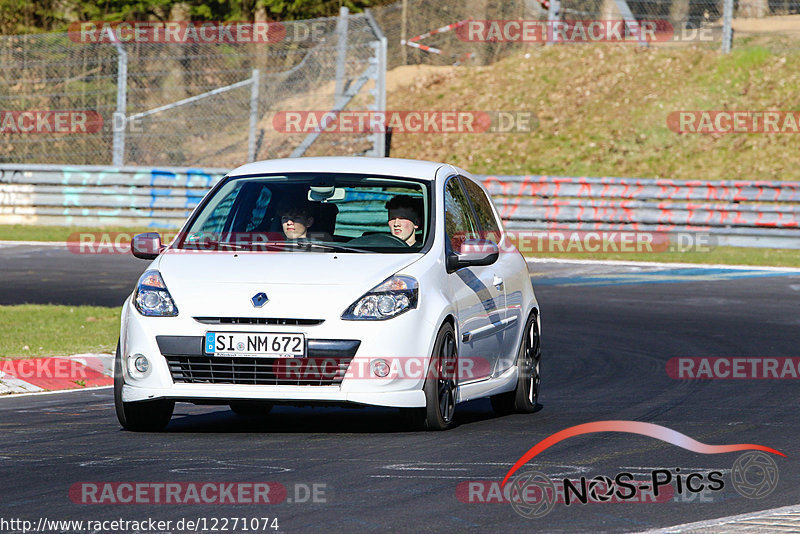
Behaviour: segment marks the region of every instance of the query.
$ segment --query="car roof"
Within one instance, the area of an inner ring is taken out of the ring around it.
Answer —
[[[430,180],[435,180],[437,170],[446,164],[420,160],[356,156],[354,157],[308,157],[277,159],[254,162],[243,165],[231,171],[227,176],[237,176],[265,174],[309,172],[365,174],[396,176]]]

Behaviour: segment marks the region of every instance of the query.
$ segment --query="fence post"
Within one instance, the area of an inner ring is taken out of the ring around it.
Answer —
[[[378,60],[376,63],[376,111],[382,113],[386,113],[386,81],[387,59],[387,37],[381,36],[379,45],[376,51]],[[377,158],[387,156],[384,135],[380,132],[374,132],[374,145]]]
[[[255,161],[256,153],[256,129],[258,117],[259,82],[259,76],[260,72],[257,68],[252,71],[251,85],[250,104],[249,131],[248,148],[248,157],[247,162],[251,162]]]
[[[375,106],[372,110],[378,113],[386,113],[386,85],[387,51],[389,47],[388,42],[380,26],[369,9],[364,9],[364,15],[372,31],[378,39],[373,45],[375,48],[375,59],[374,63],[375,67],[375,87],[374,91],[375,99]],[[372,142],[372,151],[375,156],[381,158],[386,156],[386,142],[384,138],[384,134],[380,132],[374,132]]]
[[[375,101],[374,112],[382,114],[386,112],[386,79],[388,42],[379,25],[372,14],[371,10],[365,9],[365,17],[374,34],[379,40],[373,44],[375,48],[374,69],[375,88],[374,91]],[[377,157],[386,157],[386,143],[384,137],[384,133],[378,131],[373,133],[373,154]]]
[[[547,35],[546,40],[547,38],[546,46],[550,46],[555,43],[553,37],[554,33],[554,22],[560,20],[560,0],[550,0],[549,5],[548,12]]]
[[[648,43],[646,39],[642,34],[641,26],[639,25],[638,21],[634,16],[626,0],[615,0],[616,5],[622,17],[629,32],[636,35],[638,39],[639,46],[648,46]]]
[[[113,135],[112,164],[115,166],[124,166],[125,140],[127,121],[127,105],[126,101],[127,81],[127,53],[117,39],[113,30],[109,28],[109,32],[117,50],[118,54],[117,91],[115,118],[112,122]]]
[[[402,0],[401,21],[401,42],[406,43],[407,34],[407,8],[408,0]],[[402,58],[402,64],[407,66],[408,62],[407,51],[407,46],[401,46]]]
[[[724,0],[723,15],[722,53],[728,54],[731,50],[732,42],[732,35],[733,31],[732,26],[732,22],[734,6],[733,0]]]
[[[342,5],[337,23],[337,45],[338,49],[337,58],[336,69],[335,102],[342,96],[343,91],[345,71],[347,51],[348,23],[348,17],[349,9]]]

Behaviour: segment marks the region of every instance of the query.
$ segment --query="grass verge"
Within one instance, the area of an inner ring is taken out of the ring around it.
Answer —
[[[133,235],[146,232],[158,231],[163,235],[165,230],[142,227],[124,227],[120,226],[102,227],[47,226],[12,224],[0,225],[0,241],[30,241],[63,242],[68,241],[71,235],[77,241],[73,234],[85,232],[90,233],[113,232],[124,232]],[[176,230],[170,230],[172,234]]]
[[[798,110],[797,88],[800,84],[800,49],[776,49],[751,42],[724,56],[716,50],[684,47],[644,47],[611,45],[534,47],[485,67],[451,67],[423,73],[408,86],[387,94],[389,110],[516,110],[533,112],[539,119],[536,129],[514,133],[451,134],[395,133],[392,138],[391,156],[450,162],[479,174],[541,174],[567,176],[612,176],[706,180],[797,180],[800,161],[796,134],[714,134],[678,133],[667,127],[670,113],[684,110]]]
[[[117,307],[70,306],[52,305],[27,305],[0,306],[0,357],[15,358],[62,356],[78,353],[96,352],[101,353],[113,353],[119,336],[119,329],[121,308]]]
[[[800,250],[759,248],[717,247],[707,251],[698,251],[649,253],[530,253],[525,255],[529,257],[553,257],[577,259],[694,263],[794,267],[800,267]],[[140,228],[110,227],[104,229],[50,226],[0,225],[0,240],[21,241],[47,241],[54,242],[65,241],[70,234],[77,232],[126,232],[132,234],[156,230]],[[166,232],[160,231],[163,239]]]
[[[800,250],[787,249],[717,247],[709,251],[697,251],[650,253],[526,253],[525,257],[536,258],[576,259],[599,260],[636,261],[676,263],[719,264],[782,267],[800,267]]]

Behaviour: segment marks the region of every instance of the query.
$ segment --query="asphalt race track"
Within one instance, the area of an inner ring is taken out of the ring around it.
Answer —
[[[233,527],[232,519],[277,518],[281,532],[333,532],[436,531],[513,532],[638,531],[780,507],[800,503],[800,430],[797,425],[798,379],[676,380],[667,375],[667,360],[676,357],[736,357],[756,359],[800,356],[800,272],[757,271],[698,268],[532,263],[531,273],[543,314],[542,409],[531,415],[495,416],[487,400],[458,405],[455,428],[445,432],[412,432],[395,410],[279,407],[264,418],[237,417],[225,407],[197,407],[180,403],[165,433],[141,434],[122,431],[115,419],[111,389],[1,398],[0,407],[0,519],[49,520],[172,520],[172,528],[144,532],[176,531],[177,520],[205,518],[209,532],[214,518],[228,521],[228,533],[253,531]],[[656,502],[557,503],[547,516],[524,518],[508,502],[462,502],[490,498],[493,486],[526,451],[548,436],[575,425],[602,420],[625,420],[658,424],[710,445],[757,444],[780,450],[786,457],[770,455],[778,469],[777,488],[762,499],[745,498],[732,486],[732,468],[742,452],[702,454],[650,437],[616,431],[573,436],[546,449],[518,472],[537,470],[555,481],[631,473],[635,480],[651,481],[653,470],[668,470],[673,476],[722,472],[723,488],[696,493],[672,484],[672,496]],[[147,263],[127,256],[76,256],[55,247],[3,246],[0,250],[4,283],[0,289],[0,304],[27,302],[120,305]],[[83,504],[79,489],[108,482],[151,483],[279,483],[288,493],[276,504]]]
[[[150,262],[135,258],[130,254],[77,254],[58,244],[31,245],[0,244],[0,271],[4,283],[0,285],[0,305],[28,303],[39,304],[95,305],[100,306],[121,306],[125,299],[132,291],[139,277]]]

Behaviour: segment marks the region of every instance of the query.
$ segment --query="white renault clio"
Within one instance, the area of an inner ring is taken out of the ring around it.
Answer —
[[[274,405],[334,404],[386,406],[404,409],[421,428],[444,429],[451,426],[456,403],[489,396],[496,412],[534,412],[539,389],[540,313],[525,261],[506,234],[484,187],[467,172],[451,165],[403,159],[350,157],[285,159],[251,163],[231,171],[203,199],[175,239],[164,247],[157,233],[139,234],[131,244],[134,256],[152,260],[123,308],[115,368],[115,403],[118,418],[124,429],[158,431],[168,424],[176,402],[227,405],[240,415],[264,414]]]

